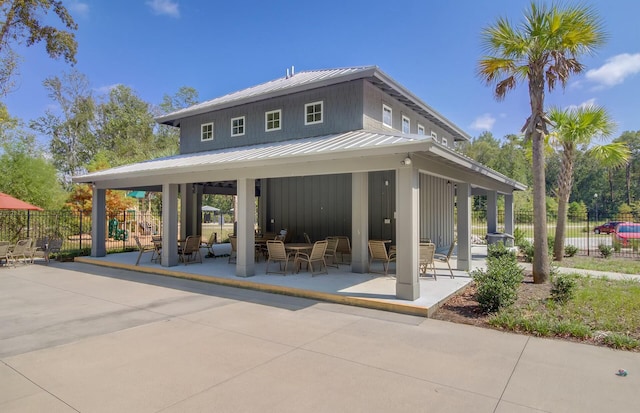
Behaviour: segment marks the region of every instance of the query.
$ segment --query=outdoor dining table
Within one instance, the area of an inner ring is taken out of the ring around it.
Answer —
[[[295,253],[295,258],[297,258],[298,254],[301,252],[308,252],[312,250],[313,248],[313,244],[303,243],[287,243],[289,244],[285,244],[285,250],[292,251],[296,252]]]

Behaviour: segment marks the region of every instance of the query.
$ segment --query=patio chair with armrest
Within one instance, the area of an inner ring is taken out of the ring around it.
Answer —
[[[196,262],[197,258],[199,263],[202,263],[202,258],[200,250],[200,246],[201,242],[200,236],[196,236],[192,235],[187,237],[182,247],[183,248],[179,248],[179,257],[182,262],[186,265],[190,263]]]
[[[332,238],[337,238],[338,242],[336,250],[336,254],[340,256],[339,264],[349,264],[350,262],[352,252],[349,238],[346,236],[335,236]],[[349,255],[349,261],[345,260],[345,255]]]
[[[334,267],[339,268],[339,264],[337,256],[337,250],[339,239],[334,237],[327,237],[327,246],[325,254],[325,259],[326,265]]]
[[[236,263],[237,261],[237,236],[233,235],[230,235],[229,238],[231,249],[228,261],[228,263]]]
[[[280,240],[268,240],[266,243],[268,254],[266,270],[266,274],[272,273],[276,273],[286,275],[287,270],[288,262],[294,258],[294,252],[287,252],[285,248],[284,242]],[[269,267],[271,263],[278,263],[279,269],[281,271],[269,271]],[[284,270],[283,267],[283,262],[284,264]]]
[[[388,275],[388,271],[390,262],[395,262],[396,258],[395,253],[387,253],[385,242],[381,240],[369,240],[368,244],[370,255],[370,259],[369,264],[371,273],[377,273],[381,274]],[[377,261],[382,262],[384,271],[382,272],[371,270],[372,264]]]
[[[209,238],[206,242],[201,243],[201,247],[206,248],[208,252],[206,257],[210,257],[215,258],[215,254],[213,250],[213,245],[217,244],[217,234],[214,230],[214,232],[212,232]]]
[[[432,269],[433,275],[434,280],[437,280],[434,260],[435,250],[435,244],[431,243],[419,243],[419,276],[426,276],[429,269]]]
[[[315,241],[310,254],[299,252],[296,257],[294,264],[298,272],[299,272],[302,262],[307,264],[312,277],[316,274],[324,273],[328,274],[327,266],[325,259],[325,253],[327,248],[328,240]],[[314,273],[314,263],[320,266],[318,273]],[[324,270],[322,273],[322,268]]]
[[[50,260],[50,255],[52,252],[59,253],[62,246],[63,241],[61,238],[53,237],[44,237],[42,238],[38,238],[35,243],[32,247],[32,251],[31,260],[33,262],[35,258],[44,258],[46,263],[48,264]]]
[[[22,259],[26,263],[27,261],[31,261],[32,253],[31,249],[32,239],[27,237],[26,239],[22,239],[18,241],[11,252],[14,261],[14,265],[18,259]]]
[[[139,262],[144,252],[152,252],[152,258],[151,258],[153,261],[153,254],[155,254],[155,247],[153,244],[149,245],[143,245],[140,240],[138,236],[139,235],[133,235],[133,237],[136,243],[137,248],[139,249],[139,253],[135,264],[136,266],[139,265]]]
[[[10,251],[11,244],[9,242],[1,241],[0,244],[0,263],[1,265],[3,260],[6,261],[7,266],[12,260],[15,268],[15,260],[13,260],[13,257]]]
[[[455,278],[450,264],[450,259],[454,250],[456,245],[456,241],[454,240],[451,244],[447,253],[448,254],[435,253],[434,256],[435,259],[446,263],[449,269],[451,278]]]

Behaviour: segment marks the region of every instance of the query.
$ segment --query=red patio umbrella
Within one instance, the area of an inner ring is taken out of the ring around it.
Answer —
[[[13,197],[4,193],[0,192],[0,210],[34,210],[43,211],[43,209]]]

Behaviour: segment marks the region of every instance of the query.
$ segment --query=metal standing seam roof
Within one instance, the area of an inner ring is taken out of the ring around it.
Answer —
[[[510,185],[519,190],[527,189],[525,186],[505,176],[482,165],[476,161],[436,142],[429,136],[422,135],[388,134],[362,130],[343,133],[265,144],[178,155],[108,169],[72,178],[75,183],[88,183],[114,179],[125,179],[140,176],[156,175],[165,172],[177,173],[206,168],[241,168],[265,162],[284,163],[303,158],[309,160],[314,156],[334,154],[337,159],[370,152],[390,154],[416,150],[416,144],[431,144],[419,150],[433,152],[437,156],[446,158],[454,164],[466,169],[472,169],[500,182]]]
[[[185,170],[208,166],[212,167],[231,164],[236,168],[243,163],[255,161],[278,160],[297,158],[303,155],[307,156],[334,153],[338,154],[346,152],[352,153],[366,149],[385,148],[393,151],[393,146],[431,140],[429,136],[409,135],[395,135],[364,131],[353,131],[344,133],[272,143],[223,149],[206,152],[199,152],[156,159],[95,172],[73,178],[73,182],[94,182],[104,179],[120,178],[124,179],[144,173],[151,173],[169,170],[176,173],[180,168]]]
[[[454,140],[472,140],[469,135],[383,72],[376,66],[357,67],[305,71],[273,80],[188,107],[155,118],[158,123],[179,126],[179,120],[187,117],[275,97],[353,80],[367,78],[376,86],[444,129],[453,136]]]

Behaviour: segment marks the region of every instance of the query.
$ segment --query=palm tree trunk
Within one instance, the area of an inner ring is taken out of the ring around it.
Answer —
[[[558,213],[554,244],[554,259],[557,261],[562,261],[564,253],[564,245],[566,229],[568,201],[570,196],[573,178],[573,149],[570,145],[563,147],[561,170],[558,179]]]
[[[529,90],[531,109],[531,117],[527,126],[525,137],[531,138],[532,144],[533,200],[534,216],[533,215],[534,237],[533,276],[534,283],[544,283],[549,280],[550,272],[550,267],[547,234],[547,224],[545,180],[544,132],[546,128],[544,117],[544,85],[543,67],[541,64],[538,70],[532,70],[529,75]]]

